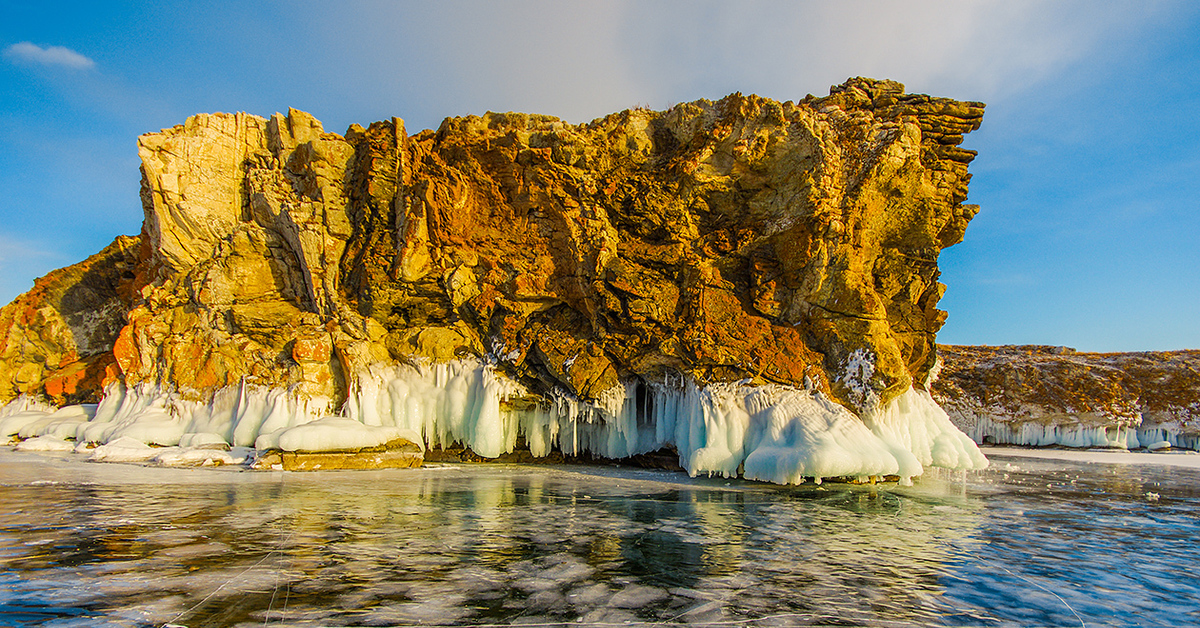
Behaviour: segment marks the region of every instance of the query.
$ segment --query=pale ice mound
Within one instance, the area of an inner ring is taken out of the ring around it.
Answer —
[[[76,453],[86,453],[88,462],[112,462],[137,463],[176,467],[228,465],[232,466],[245,464],[252,458],[253,450],[244,447],[227,450],[201,447],[154,447],[128,436],[123,436],[110,442],[88,450],[85,444],[76,445]]]
[[[91,450],[88,456],[88,460],[98,462],[102,461],[111,462],[148,462],[158,454],[158,449],[129,436],[124,436],[115,439],[111,442],[98,446]]]
[[[16,449],[20,451],[64,451],[69,452],[74,451],[75,444],[53,435],[45,435],[26,439],[17,444]]]
[[[329,403],[327,399],[302,399],[283,390],[266,389],[243,384],[218,391],[208,403],[183,400],[179,396],[149,385],[139,385],[129,389],[118,383],[110,384],[91,422],[80,426],[75,435],[77,442],[106,443],[126,436],[148,444],[164,446],[197,446],[223,443],[232,446],[252,446],[260,434],[307,423],[327,413]]]
[[[94,443],[89,459],[174,465],[235,463],[237,456],[224,457],[226,447],[320,452],[375,447],[401,437],[428,448],[460,443],[488,459],[513,451],[521,435],[534,456],[546,456],[554,447],[568,455],[585,452],[617,459],[673,446],[688,473],[745,478],[788,484],[833,477],[917,476],[928,466],[979,470],[988,464],[972,440],[952,425],[944,411],[923,391],[914,389],[861,418],[817,392],[775,385],[714,384],[702,387],[690,381],[627,382],[588,402],[560,392],[545,398],[536,396],[491,366],[470,359],[437,364],[376,366],[360,374],[338,416],[331,416],[328,399],[304,399],[291,392],[242,384],[218,392],[208,404],[188,401],[154,387],[110,385],[99,407],[55,410],[24,403],[0,412],[0,429],[26,437],[73,435],[78,451]]]
[[[18,435],[21,430],[29,425],[45,419],[55,412],[54,407],[23,394],[1,407],[0,412],[0,438],[10,438]]]
[[[987,466],[987,461],[973,440],[953,425],[948,415],[932,398],[927,391],[915,389],[909,390],[879,410],[867,413],[863,420],[879,438],[888,445],[902,465],[899,475],[909,477],[918,474],[924,465],[952,469],[981,469]],[[907,473],[911,469],[917,469],[917,473]]]

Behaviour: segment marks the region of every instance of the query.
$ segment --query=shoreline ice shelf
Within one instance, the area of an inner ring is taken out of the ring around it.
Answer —
[[[94,460],[171,464],[234,463],[247,459],[251,450],[342,451],[373,447],[402,438],[429,448],[460,443],[486,459],[514,451],[520,434],[534,457],[543,457],[556,449],[567,455],[587,453],[616,460],[673,446],[680,455],[679,464],[692,475],[706,474],[792,484],[825,478],[898,476],[905,482],[932,466],[954,469],[983,469],[988,463],[974,443],[955,427],[928,394],[915,388],[860,419],[819,392],[774,385],[717,384],[702,387],[682,378],[661,382],[630,381],[608,391],[595,403],[582,402],[566,394],[547,397],[536,396],[489,365],[472,360],[378,367],[361,374],[337,417],[327,415],[329,399],[305,399],[280,389],[266,389],[244,384],[222,390],[208,403],[193,402],[148,386],[110,385],[100,404],[54,408],[23,398],[0,409],[0,437],[24,437],[18,448],[88,451]]]

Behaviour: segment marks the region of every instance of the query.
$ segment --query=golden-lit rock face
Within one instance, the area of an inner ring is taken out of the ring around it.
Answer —
[[[263,385],[296,386],[311,394],[342,398],[355,374],[373,363],[472,356],[493,361],[536,391],[560,390],[593,399],[625,378],[693,377],[701,382],[749,380],[819,388],[855,410],[893,397],[924,378],[935,362],[934,336],[944,319],[937,265],[939,250],[958,242],[977,207],[965,204],[972,152],[957,148],[964,134],[979,127],[984,105],[906,94],[899,83],[854,78],[824,97],[784,103],[740,94],[676,105],[667,111],[629,110],[577,126],[546,116],[509,113],[446,119],[438,130],[409,135],[398,117],[333,135],[303,111],[265,119],[244,114],[196,115],[180,126],[140,137],[145,218],[136,272],[112,290],[130,297],[103,315],[113,332],[86,347],[43,320],[69,319],[44,283],[69,284],[84,264],[52,274],[2,312],[8,340],[3,357],[4,395],[50,391],[50,377],[75,363],[109,361],[108,378],[163,384],[199,396],[243,379]],[[84,379],[73,394],[94,393],[102,378]],[[13,347],[31,341],[40,349],[26,355]]]
[[[256,458],[252,468],[263,470],[270,469],[280,469],[288,471],[308,471],[350,469],[414,468],[421,467],[424,461],[424,453],[421,446],[399,437],[380,446],[353,450],[316,452],[268,450]]]

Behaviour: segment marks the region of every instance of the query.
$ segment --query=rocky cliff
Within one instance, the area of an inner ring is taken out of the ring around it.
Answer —
[[[243,114],[197,115],[180,126],[139,138],[145,220],[140,246],[126,237],[80,265],[55,272],[4,310],[3,397],[39,392],[57,399],[98,394],[97,378],[81,378],[70,393],[53,384],[82,363],[117,362],[109,377],[168,385],[202,395],[250,376],[265,385],[300,386],[336,398],[345,396],[347,376],[374,362],[469,355],[493,358],[522,380],[592,399],[628,376],[658,378],[680,372],[705,382],[743,380],[817,386],[852,408],[889,399],[925,378],[934,361],[933,338],[945,315],[938,310],[937,252],[959,241],[976,208],[965,204],[971,152],[955,147],[981,120],[982,105],[906,94],[900,84],[856,79],[821,97],[781,103],[750,95],[682,104],[664,112],[630,110],[578,126],[545,116],[508,113],[447,119],[439,129],[409,136],[400,118],[334,135],[302,111],[265,119]]]
[[[169,392],[178,400],[201,403],[230,388],[255,386],[342,405],[363,390],[364,375],[397,365],[446,364],[467,359],[486,364],[520,386],[526,399],[566,398],[603,407],[616,391],[630,391],[642,406],[650,402],[630,382],[768,385],[819,393],[858,414],[878,410],[925,381],[935,362],[934,338],[946,315],[935,307],[945,287],[937,282],[939,250],[958,242],[977,207],[964,204],[973,152],[958,148],[964,134],[979,127],[984,105],[906,93],[899,83],[854,78],[823,97],[783,103],[741,94],[654,111],[633,109],[576,126],[548,116],[509,113],[446,119],[439,128],[410,135],[399,118],[329,134],[313,116],[294,110],[265,119],[247,114],[196,115],[177,127],[141,136],[143,230],[77,266],[54,272],[0,313],[5,330],[0,355],[0,396],[43,395],[59,403],[98,398],[104,385]]]
[[[1176,446],[1200,449],[1200,351],[1113,353],[1082,353],[1066,347],[1038,346],[1012,346],[992,347],[940,346],[944,366],[932,388],[933,395],[948,412],[954,423],[980,443],[1134,448]]]

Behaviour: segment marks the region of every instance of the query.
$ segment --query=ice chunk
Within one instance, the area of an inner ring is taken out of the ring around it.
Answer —
[[[139,385],[129,389],[118,383],[109,385],[92,421],[79,426],[75,435],[77,441],[103,444],[122,437],[130,437],[148,444],[198,446],[191,434],[203,434],[208,444],[220,442],[235,446],[251,446],[260,434],[307,423],[328,409],[328,400],[323,398],[303,399],[284,390],[255,387],[244,383],[218,391],[207,404],[185,400],[177,395],[150,385]]]
[[[411,430],[388,426],[369,426],[349,418],[333,417],[326,417],[299,426],[282,428],[268,434],[260,435],[255,442],[256,450],[279,449],[287,451],[321,452],[354,450],[380,446],[394,440],[402,438],[420,444],[420,436]]]
[[[75,437],[78,442],[106,443],[124,438],[137,440],[145,444],[175,445],[186,430],[187,421],[172,411],[172,395],[148,385],[140,385],[128,392],[121,384],[111,384],[106,390],[106,395],[99,405],[91,422],[79,425]]]
[[[175,467],[229,465],[235,465],[245,462],[245,456],[236,457],[229,452],[222,450],[181,447],[169,447],[155,450],[154,455],[147,460],[152,464]]]
[[[884,407],[865,413],[864,421],[879,438],[889,446],[903,466],[911,463],[905,453],[910,454],[918,465],[965,470],[984,469],[989,463],[972,440],[952,424],[947,414],[931,397],[927,391],[912,388],[902,394]],[[911,467],[901,468],[900,475],[905,478],[920,474],[920,467],[913,474]]]
[[[90,420],[96,411],[96,404],[66,406],[56,410],[44,417],[27,424],[18,431],[18,436],[22,438],[29,438],[47,435],[62,439],[74,437],[78,425]]]
[[[114,439],[131,438],[147,444],[166,446],[177,445],[180,439],[184,435],[187,424],[186,419],[172,414],[169,408],[161,407],[149,407],[141,411],[127,423],[115,425],[113,429],[105,437],[106,442]]]
[[[403,428],[419,435],[418,442],[423,441],[431,446],[446,445],[459,441],[483,457],[495,457],[514,449],[517,433],[517,416],[509,409],[500,407],[509,400],[527,394],[523,386],[497,373],[490,367],[468,359],[434,364],[380,366],[359,374],[358,384],[343,408],[345,416],[367,425]]]
[[[19,434],[22,429],[49,416],[49,413],[41,410],[28,410],[11,414],[0,418],[0,438],[10,438]]]
[[[55,436],[47,435],[27,439],[21,442],[17,445],[17,449],[23,451],[73,451],[75,446],[73,442],[72,443]]]
[[[0,438],[7,438],[17,435],[20,430],[31,424],[46,418],[55,412],[55,408],[35,398],[22,394],[0,408]]]
[[[49,413],[55,410],[54,406],[46,403],[39,398],[30,396],[26,394],[22,394],[0,407],[0,418],[2,418],[29,411],[35,411]]]
[[[160,450],[128,436],[118,438],[111,442],[97,447],[91,451],[87,460],[97,462],[146,462],[152,459]]]
[[[802,391],[786,390],[772,394],[772,400],[755,400],[754,405],[762,408],[756,415],[759,433],[753,436],[745,462],[745,478],[787,484],[803,483],[806,477],[816,478],[846,476],[917,475],[921,468],[902,467],[895,447],[891,448],[874,434],[855,416],[845,409],[819,396]]]

